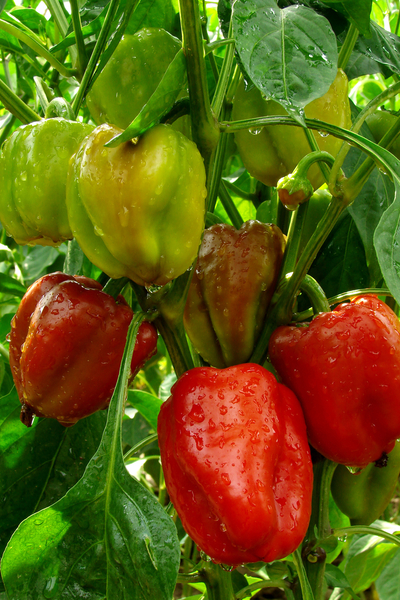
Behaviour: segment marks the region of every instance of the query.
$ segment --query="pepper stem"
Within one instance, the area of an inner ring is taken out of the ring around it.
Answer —
[[[231,571],[227,570],[220,566],[208,561],[204,561],[202,569],[199,572],[203,577],[207,590],[207,594],[208,600],[235,600],[235,595],[232,584]]]

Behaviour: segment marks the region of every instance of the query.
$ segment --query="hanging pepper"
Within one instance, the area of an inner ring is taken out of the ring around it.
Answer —
[[[298,547],[306,532],[310,518],[313,474],[304,421],[299,403],[291,391],[277,382],[273,374],[257,364],[243,364],[220,370],[209,367],[192,369],[184,374],[173,387],[171,397],[162,405],[158,421],[159,443],[167,490],[185,529],[199,547],[217,563],[234,565],[261,560],[267,562],[285,557]]]
[[[220,368],[246,362],[251,355],[261,329],[268,306],[274,292],[277,281],[285,247],[285,237],[276,225],[269,225],[252,220],[244,223],[238,230],[228,224],[217,224],[205,230],[184,313],[184,324],[189,337],[199,354],[210,364]]]
[[[331,312],[317,315],[308,326],[282,326],[276,329],[270,339],[269,348],[270,359],[285,384],[296,394],[303,408],[310,444],[324,456],[332,461],[351,466],[364,467],[392,450],[396,439],[400,437],[400,327],[398,317],[386,304],[373,295],[355,297],[351,302],[342,304]]]
[[[63,425],[72,425],[80,419],[108,406],[116,383],[125,344],[128,327],[134,313],[121,296],[117,300],[102,291],[102,287],[97,281],[81,276],[72,276],[58,272],[41,277],[28,289],[11,323],[10,344],[10,363],[13,377],[22,406],[20,419],[30,427],[33,415],[57,419]],[[144,321],[139,329],[131,365],[131,379],[156,350],[157,334],[153,325]]]

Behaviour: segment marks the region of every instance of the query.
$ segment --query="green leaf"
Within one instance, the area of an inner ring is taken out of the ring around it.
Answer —
[[[106,597],[115,600],[155,600],[171,600],[179,567],[180,551],[175,525],[153,495],[129,474],[124,466],[121,448],[121,424],[132,355],[138,329],[144,316],[139,314],[135,316],[130,325],[120,373],[110,406],[106,427],[98,450],[89,463],[81,480],[59,501],[22,522],[8,544],[2,560],[2,575],[9,600],[41,600],[49,597],[55,600],[89,596],[91,600],[102,600]]]
[[[319,282],[328,298],[349,290],[369,287],[370,278],[365,256],[364,248],[356,226],[350,214],[346,212],[339,220],[322,247],[310,270],[310,274]]]
[[[390,71],[400,74],[400,37],[382,28],[373,21],[371,21],[371,37],[367,38],[360,36],[357,41],[354,50],[354,55],[351,60],[351,64],[361,54],[371,61],[363,63],[368,71],[364,69],[364,72],[357,70],[358,76],[364,74],[381,71],[380,65],[388,78]],[[351,77],[356,76],[353,72],[355,66],[353,63]],[[374,61],[376,65],[375,69],[371,70]]]
[[[345,16],[347,20],[354,24],[362,35],[370,36],[370,16],[372,4],[372,0],[349,0],[351,1],[324,0],[324,4],[333,8]]]
[[[105,145],[108,147],[114,147],[120,144],[140,135],[160,121],[164,115],[168,113],[185,84],[186,78],[186,60],[182,48],[177,53],[165,73],[161,81],[155,91],[136,117],[126,130],[121,134],[113,138]]]
[[[236,41],[236,47],[241,61],[252,82],[268,97],[278,102],[297,120],[303,124],[303,108],[313,100],[325,94],[335,78],[337,71],[337,45],[336,38],[328,21],[311,9],[300,5],[290,6],[281,11],[274,0],[237,0],[233,8],[233,28]]]
[[[32,427],[28,428],[21,423],[19,417],[21,405],[14,388],[8,396],[2,398],[0,402],[0,554],[2,553],[11,535],[20,522],[38,510],[50,505],[63,496],[82,476],[88,462],[99,445],[106,418],[105,413],[98,413],[80,421],[74,427],[67,429],[61,426],[57,421],[48,419],[36,419]]]
[[[74,275],[78,275],[82,274],[82,271],[84,259],[84,255],[77,241],[74,239],[69,241],[67,245],[67,251],[64,264],[63,271],[68,274]]]
[[[159,398],[147,392],[139,390],[128,390],[128,402],[146,419],[153,429],[155,431],[157,431],[157,420],[162,402]]]
[[[395,554],[399,552],[398,546],[386,541],[382,541],[381,537],[370,535],[354,536],[351,543],[345,560],[341,566],[353,590],[358,593],[367,589],[380,575],[386,565],[391,561]],[[375,521],[373,526],[380,526],[391,533],[397,532],[399,528],[397,525],[379,521]]]
[[[46,273],[46,269],[52,265],[53,265],[60,255],[60,250],[50,246],[42,246],[38,245],[33,247],[23,262],[22,267],[24,278],[28,285],[32,283]]]
[[[375,583],[380,600],[395,600],[400,598],[400,551],[398,550],[389,563],[383,568],[382,572]]]
[[[325,576],[329,587],[337,587],[345,589],[355,600],[359,600],[358,597],[352,589],[346,577],[342,571],[337,567],[333,565],[329,564],[326,565]]]
[[[371,175],[352,205],[348,209],[356,225],[363,243],[371,280],[371,287],[377,286],[380,282],[382,277],[373,241],[374,233],[377,226],[383,214],[393,201],[394,193],[394,187],[390,178],[379,169],[375,168]],[[365,154],[357,148],[351,148],[346,158],[343,168],[346,175],[349,176],[359,167],[365,159]],[[368,139],[373,140],[372,136],[367,126],[364,124],[361,130],[361,134]],[[354,118],[360,111],[352,104],[352,114]]]
[[[20,282],[13,278],[5,274],[0,273],[0,292],[2,293],[14,295],[22,298],[26,292],[26,288]]]
[[[397,302],[400,302],[400,181],[395,180],[395,189],[396,195],[394,201],[384,213],[374,233],[374,243],[382,273],[385,280],[386,284],[395,297]]]

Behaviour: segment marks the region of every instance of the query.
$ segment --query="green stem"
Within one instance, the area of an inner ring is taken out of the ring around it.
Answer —
[[[209,164],[218,142],[219,136],[219,128],[211,109],[206,76],[206,69],[203,54],[203,43],[198,0],[179,0],[179,4],[183,37],[183,46],[187,64],[189,92],[192,126],[193,140],[197,145],[204,159],[207,174],[209,170]]]
[[[0,100],[3,104],[5,108],[24,124],[36,121],[40,121],[41,117],[26,104],[0,79]]]
[[[234,64],[234,54],[235,48],[234,44],[229,44],[226,50],[220,75],[217,84],[211,106],[213,112],[217,120],[220,116],[229,83],[231,79],[232,71]],[[230,36],[232,29],[232,25],[230,22],[229,34]],[[229,99],[230,106],[232,103]]]
[[[392,297],[391,293],[388,289],[384,288],[367,288],[363,289],[353,290],[339,294],[333,297],[328,299],[329,307],[351,299],[357,296],[368,294],[374,294],[388,297]],[[306,310],[292,315],[292,321],[299,322],[304,321],[312,317],[314,313],[313,308]]]
[[[290,322],[292,316],[294,303],[297,294],[303,280],[323,243],[347,205],[333,196],[328,208],[319,222],[315,230],[297,263],[292,275],[284,286],[280,285],[285,283],[285,274],[281,275],[281,280],[278,284],[276,293],[272,300],[269,311],[267,315],[264,327],[252,356],[249,362],[263,363],[267,354],[269,339],[273,331],[280,325]]]
[[[262,579],[262,580],[254,582],[243,588],[238,592],[236,594],[236,599],[240,600],[243,598],[249,597],[251,592],[263,589],[274,588],[279,588],[287,590],[289,585],[287,581],[282,579],[272,579],[266,580]]]
[[[292,273],[296,265],[302,236],[302,232],[308,209],[308,201],[298,207],[295,211],[291,212],[291,215],[284,260],[281,270],[282,274]]]
[[[4,20],[0,18],[0,29],[20,40],[35,52],[39,56],[40,56],[50,63],[50,65],[54,68],[63,76],[67,78],[74,76],[78,72],[74,69],[70,69],[60,62],[40,43],[30,35]]]
[[[229,217],[233,225],[236,229],[240,229],[241,225],[243,224],[243,220],[237,208],[229,194],[223,181],[221,181],[219,189],[219,195],[221,202]]]
[[[72,21],[76,41],[77,53],[77,59],[76,63],[78,74],[81,78],[84,72],[85,67],[87,63],[86,49],[83,36],[80,16],[78,2],[77,0],[70,0]]]
[[[345,69],[347,65],[359,35],[359,31],[354,24],[351,23],[347,32],[345,40],[343,44],[339,53],[338,62],[338,68]]]
[[[154,312],[156,316],[154,322],[165,343],[176,374],[178,378],[186,371],[194,367],[193,358],[191,353],[183,323],[183,316],[187,295],[193,272],[192,268],[179,277],[160,289],[154,292],[146,292],[145,288],[129,281],[143,310]]]
[[[129,282],[128,278],[123,277],[118,279],[109,279],[107,283],[103,286],[103,292],[106,293],[116,299],[123,289],[127,286]]]
[[[341,538],[348,536],[346,535],[361,534],[374,535],[380,537],[397,545],[400,546],[400,537],[396,536],[385,531],[375,527],[365,526],[351,526],[349,527],[333,529],[331,533],[334,537]]]
[[[320,285],[314,278],[307,274],[304,278],[300,285],[300,290],[306,294],[310,301],[312,306],[314,315],[321,313],[330,312],[330,306],[323,289]]]
[[[295,564],[299,580],[301,591],[301,600],[314,600],[314,597],[312,589],[308,580],[304,565],[298,548],[292,555],[294,564]]]
[[[367,157],[360,166],[341,186],[346,197],[355,198],[360,192],[363,186],[376,166],[375,160],[370,157]],[[385,134],[381,139],[378,145],[387,149],[400,133],[400,117],[398,117],[394,124]]]
[[[228,134],[221,134],[214,154],[212,158],[212,162],[210,164],[207,188],[208,189],[207,200],[207,209],[210,213],[214,211],[219,192],[221,182],[221,178],[224,166],[226,151],[228,140]],[[223,106],[223,115],[225,119],[231,113],[231,107]]]
[[[7,362],[8,364],[9,360],[9,353],[7,349],[5,348],[3,344],[0,344],[0,356],[2,356]]]
[[[222,568],[222,567],[211,562],[204,561],[202,568],[199,573],[204,579],[207,590],[207,596],[208,600],[235,600],[235,594],[233,589],[231,572]]]
[[[132,447],[125,453],[123,457],[125,463],[133,454],[134,454],[138,452],[148,445],[152,443],[158,439],[158,435],[156,434],[151,434],[136,444]]]
[[[307,128],[305,128],[304,131],[305,134],[309,143],[310,147],[313,152],[320,151],[320,149],[315,138],[315,136],[313,132]],[[324,163],[325,162],[319,162],[319,167],[326,182],[330,181],[329,180],[330,171],[329,170]]]
[[[117,10],[119,5],[120,0],[111,0],[102,28],[94,49],[92,53],[84,74],[78,91],[73,102],[72,107],[75,113],[78,114],[81,104],[86,93],[87,88],[91,80],[98,61],[106,45],[110,29]]]
[[[321,548],[315,548],[313,544],[315,531],[319,542],[331,536],[331,530],[329,518],[329,500],[331,481],[337,464],[327,460],[324,460],[314,465],[314,476],[312,509],[312,513],[307,536],[308,544],[306,543],[303,549],[303,555],[307,577],[315,596],[315,600],[323,600],[324,588],[324,579],[326,560],[326,552]]]
[[[332,124],[314,119],[306,119],[305,120],[308,128],[326,132],[355,146],[369,155],[374,154],[367,140],[354,132]],[[289,125],[297,127],[302,126],[290,116],[269,116],[237,121],[226,122],[224,121],[220,122],[220,131],[233,133],[242,129],[260,128],[273,125]],[[386,168],[387,163],[384,159],[378,158]],[[387,168],[390,172],[391,168],[388,164]]]
[[[259,198],[257,194],[253,192],[247,192],[241,189],[233,183],[225,179],[224,180],[224,184],[227,190],[228,190],[232,191],[235,196],[237,196],[242,199],[247,200],[254,203],[257,203]]]
[[[182,322],[169,321],[165,318],[161,316],[156,319],[155,322],[158,330],[163,338],[172,362],[176,374],[178,379],[185,371],[194,368],[194,365],[183,324]]]
[[[378,107],[389,99],[397,95],[400,91],[400,83],[394,83],[369,102],[367,106],[360,112],[352,124],[351,131],[358,133],[367,117],[378,109]],[[329,186],[332,187],[333,183],[337,180],[339,172],[351,147],[349,144],[343,144],[338,153],[330,175]]]

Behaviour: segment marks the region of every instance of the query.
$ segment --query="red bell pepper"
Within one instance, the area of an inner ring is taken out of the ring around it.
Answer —
[[[282,326],[276,329],[270,340],[269,347],[270,359],[283,381],[297,396],[302,406],[306,421],[309,440],[312,446],[328,459],[345,465],[363,467],[380,459],[383,453],[389,453],[400,435],[400,323],[394,312],[383,302],[373,295],[355,297],[351,302],[342,304],[331,312],[317,315],[308,326]]]
[[[220,370],[212,367],[195,368],[185,373],[172,388],[172,395],[161,407],[158,424],[159,443],[167,490],[185,529],[200,548],[211,557],[214,562],[232,565],[258,561],[268,562],[285,557],[298,547],[306,532],[310,517],[313,473],[304,421],[300,406],[293,393],[278,382],[269,371],[256,364],[243,364]]]
[[[125,344],[128,327],[133,317],[133,312],[121,295],[117,300],[102,291],[102,286],[96,281],[85,277],[73,276],[58,272],[41,277],[28,289],[11,323],[10,344],[10,363],[13,377],[22,406],[21,420],[30,426],[33,414],[43,417],[55,418],[64,425],[72,425],[78,420],[108,406],[116,383]],[[139,329],[131,365],[132,378],[148,358],[156,352],[157,332],[152,324],[143,321]]]

